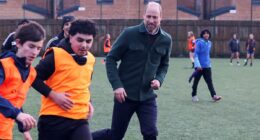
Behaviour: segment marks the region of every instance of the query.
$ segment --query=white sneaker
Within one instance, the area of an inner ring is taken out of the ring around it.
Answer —
[[[233,66],[233,63],[230,63],[231,66]]]
[[[198,102],[199,100],[199,98],[197,96],[193,96],[192,99],[193,102]]]
[[[240,66],[240,63],[237,63],[237,66]]]

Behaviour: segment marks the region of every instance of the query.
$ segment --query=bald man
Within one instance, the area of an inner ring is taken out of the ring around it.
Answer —
[[[162,13],[161,6],[157,3],[153,2],[149,2],[146,8],[143,18],[144,18],[143,22],[139,25],[127,28],[121,33],[113,45],[112,49],[108,54],[106,61],[106,68],[109,81],[112,86],[114,95],[114,105],[111,129],[106,129],[93,133],[93,140],[100,140],[110,139],[115,140],[122,140],[124,136],[131,118],[135,112],[136,113],[140,123],[141,132],[144,140],[156,140],[158,133],[156,124],[157,122],[157,110],[156,99],[157,95],[154,90],[158,90],[161,86],[163,82],[168,69],[172,45],[172,40],[170,35],[161,29],[160,25],[162,17]],[[119,67],[117,67],[117,61],[121,61]]]

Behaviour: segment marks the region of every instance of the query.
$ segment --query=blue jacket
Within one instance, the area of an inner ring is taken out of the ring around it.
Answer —
[[[212,42],[208,40],[205,40],[201,38],[200,38],[196,40],[196,46],[195,50],[194,57],[195,68],[209,68],[211,67],[210,52],[212,46]]]

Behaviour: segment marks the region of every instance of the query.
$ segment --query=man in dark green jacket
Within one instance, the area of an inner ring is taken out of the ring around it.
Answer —
[[[154,91],[160,88],[167,72],[171,50],[172,41],[171,36],[160,28],[160,24],[162,15],[161,6],[155,2],[148,2],[144,16],[144,22],[139,25],[127,28],[122,32],[113,45],[112,49],[106,59],[106,69],[108,78],[113,88],[115,98],[114,105],[112,123],[112,128],[93,133],[93,139],[96,140],[100,139],[105,140],[105,139],[122,140],[126,131],[130,120],[133,114],[136,113],[140,123],[141,130],[144,140],[155,140],[158,134],[156,125],[157,117],[156,95]],[[117,61],[121,61],[119,66],[117,69]]]

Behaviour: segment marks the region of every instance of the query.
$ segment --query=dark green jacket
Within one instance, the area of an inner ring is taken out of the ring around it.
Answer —
[[[160,28],[156,39],[153,44],[149,40],[149,36],[143,23],[142,24],[124,29],[124,30],[119,36],[113,45],[111,50],[106,59],[106,65],[107,75],[110,82],[114,90],[121,87],[125,89],[127,94],[127,98],[137,101],[142,101],[150,99],[156,96],[153,90],[150,86],[152,80],[155,79],[159,80],[161,85],[162,85],[164,79],[169,65],[169,61],[172,45],[172,37]],[[119,67],[117,67],[117,62],[121,60]]]

